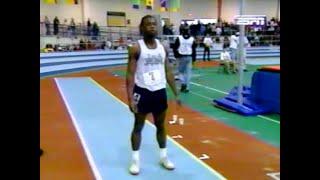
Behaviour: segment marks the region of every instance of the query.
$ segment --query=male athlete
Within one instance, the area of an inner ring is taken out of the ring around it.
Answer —
[[[139,174],[140,170],[139,151],[141,140],[141,132],[143,128],[147,114],[152,113],[154,119],[154,123],[156,127],[156,136],[158,144],[160,148],[160,163],[165,169],[172,170],[176,167],[174,165],[169,159],[167,155],[166,142],[166,136],[165,121],[167,105],[166,84],[168,82],[175,96],[176,101],[179,106],[181,105],[176,88],[173,74],[168,59],[168,53],[160,42],[156,39],[157,33],[157,23],[155,18],[150,15],[146,15],[141,19],[140,28],[140,32],[144,38],[140,40],[129,49],[129,57],[127,69],[126,83],[128,99],[130,109],[134,114],[135,121],[131,136],[132,156],[132,161],[129,168],[129,172],[134,175]]]

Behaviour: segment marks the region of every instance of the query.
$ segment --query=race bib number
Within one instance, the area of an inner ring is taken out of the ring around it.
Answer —
[[[160,83],[161,79],[161,75],[159,70],[154,70],[143,74],[143,76],[145,84],[150,86],[151,85],[155,85]]]

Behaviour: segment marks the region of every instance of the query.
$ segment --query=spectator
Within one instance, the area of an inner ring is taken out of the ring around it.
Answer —
[[[79,45],[75,45],[73,50],[76,51],[80,51],[81,49]]]
[[[168,39],[165,39],[161,40],[161,42],[165,49],[169,52],[170,47],[170,43]]]
[[[73,44],[68,47],[68,51],[75,51],[76,47],[76,46],[77,45]]]
[[[196,37],[197,35],[197,28],[196,30],[197,26],[195,24],[191,24],[193,25],[190,25],[190,32],[191,36]]]
[[[225,36],[223,39],[223,44],[229,47],[230,46],[230,42],[228,36]]]
[[[195,27],[196,31],[196,36],[202,35],[201,34],[201,23],[199,20],[197,24],[196,25],[196,29]]]
[[[119,46],[124,46],[125,44],[124,38],[122,37],[120,37],[118,43],[119,41]]]
[[[274,28],[275,27],[271,26],[271,22],[269,21],[267,24],[267,35],[272,35],[274,30]]]
[[[210,25],[212,24],[208,23],[210,24],[205,25],[205,30],[204,35],[209,34],[210,36],[214,36],[213,32],[211,30]]]
[[[170,24],[170,27],[169,27],[172,33],[172,35],[175,35],[176,33],[176,29],[174,25],[175,24]]]
[[[214,31],[215,33],[215,25],[214,24],[210,24],[209,27],[212,34],[211,34],[212,36]]]
[[[68,20],[66,19],[64,19],[62,30],[64,32],[62,32],[64,36],[67,36],[68,34]]]
[[[221,64],[224,68],[224,71],[229,74],[230,72],[235,73],[236,71],[236,66],[234,62],[233,60],[232,62],[229,52],[227,50],[228,45],[224,45],[223,48],[223,52],[220,53],[220,66]]]
[[[54,50],[52,44],[46,44],[45,49],[44,47],[44,52],[54,52]]]
[[[221,27],[221,35],[223,35],[224,37],[225,33],[225,29],[223,25]]]
[[[133,42],[131,38],[129,37],[128,36],[127,41],[126,43],[128,47],[133,45]]]
[[[94,36],[93,39],[97,40],[97,36],[99,35],[99,28],[96,22],[94,22],[93,25],[92,29],[93,35]]]
[[[253,39],[253,46],[259,46],[260,42],[259,44],[260,40],[259,36],[255,33],[254,32]]]
[[[206,30],[206,26],[205,25],[201,23],[200,26],[200,34],[201,36],[205,35]]]
[[[46,16],[45,15],[45,20],[44,21],[46,29],[46,35],[50,35],[51,34],[50,31],[50,22],[48,17]]]
[[[85,50],[86,48],[86,47],[85,43],[83,39],[80,39],[79,45],[80,43],[79,48],[81,50]]]
[[[54,49],[55,52],[59,51],[58,50],[59,44],[55,44],[53,49]]]
[[[111,41],[107,41],[106,44],[106,45],[108,49],[112,49],[112,42]]]
[[[163,27],[163,34],[166,35],[173,35],[173,33],[167,24],[166,23]]]
[[[59,24],[60,24],[59,20],[57,16],[56,15],[53,22],[54,30],[54,35],[58,35],[59,33]]]
[[[94,43],[92,43],[89,39],[87,42],[87,48],[86,49],[90,50],[95,49]]]
[[[207,60],[210,61],[210,47],[212,46],[213,42],[209,34],[206,34],[206,36],[203,41],[204,47],[203,61],[205,61],[205,57],[207,53]]]
[[[236,57],[237,59],[236,53],[237,55],[238,40],[238,39],[235,34],[235,32],[232,32],[232,35],[230,37],[230,43],[229,47],[231,52],[231,58],[234,62],[238,62],[237,61]]]
[[[217,36],[220,36],[222,32],[222,30],[218,25],[217,28],[215,30]]]
[[[88,17],[87,26],[87,35],[90,36],[91,34],[91,27],[92,29],[91,25],[92,27],[90,19]]]
[[[75,34],[76,26],[76,25],[73,18],[71,18],[70,27],[71,31],[71,35],[73,36],[77,35]]]
[[[223,48],[224,44],[221,42],[220,37],[216,37],[215,41],[212,46],[214,50],[223,50]]]
[[[196,60],[196,58],[197,52],[196,54],[196,49],[198,45],[198,39],[197,38],[193,36],[195,39],[195,43],[192,47],[192,64],[193,66]]]

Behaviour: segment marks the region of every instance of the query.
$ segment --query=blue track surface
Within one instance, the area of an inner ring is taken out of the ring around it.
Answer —
[[[158,163],[159,157],[158,145],[155,136],[155,127],[147,122],[144,128],[140,154],[141,158],[141,172],[139,176],[133,176],[128,173],[128,167],[131,157],[130,135],[133,124],[133,117],[127,106],[120,102],[114,97],[95,83],[91,78],[82,77],[84,78],[57,78],[56,81],[62,96],[74,123],[86,152],[95,175],[97,179],[110,180],[138,179],[155,180],[159,179],[190,180],[202,180],[211,179],[209,180],[221,179],[219,175],[213,169],[209,169],[181,148],[171,139],[167,143],[169,155],[176,166],[175,171],[168,171],[160,167]]]

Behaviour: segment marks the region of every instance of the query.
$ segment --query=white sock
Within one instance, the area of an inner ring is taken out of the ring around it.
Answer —
[[[167,156],[167,148],[160,148],[160,156],[161,160],[162,158],[166,158]]]
[[[139,151],[138,150],[136,151],[132,151],[132,159],[135,161],[139,162]]]

